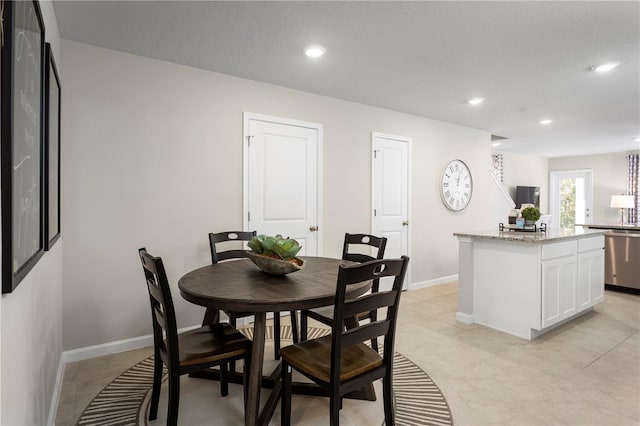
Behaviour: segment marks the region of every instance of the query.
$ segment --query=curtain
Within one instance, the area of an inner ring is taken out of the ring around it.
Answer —
[[[627,195],[634,195],[634,201],[635,207],[628,210],[628,222],[636,224],[640,223],[640,202],[639,185],[640,179],[639,174],[640,154],[627,154],[628,166],[628,184]]]

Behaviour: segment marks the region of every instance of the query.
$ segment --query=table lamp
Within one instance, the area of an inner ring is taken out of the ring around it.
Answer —
[[[630,208],[634,208],[634,195],[612,195],[611,199],[611,203],[610,208],[620,208],[620,223],[623,224],[624,222],[624,209]]]

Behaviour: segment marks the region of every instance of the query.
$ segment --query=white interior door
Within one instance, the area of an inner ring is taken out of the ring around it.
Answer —
[[[576,224],[580,224],[591,223],[592,219],[591,215],[593,208],[593,203],[592,170],[573,170],[571,171],[559,171],[550,173],[550,209],[554,226],[562,227],[572,227]]]
[[[316,255],[321,252],[320,227],[320,207],[321,193],[319,183],[322,130],[321,125],[279,118],[246,113],[244,118],[245,122],[244,203],[245,229],[255,230],[260,234],[274,235],[278,234],[298,240],[302,247],[299,255]]]
[[[372,132],[372,170],[373,174],[372,197],[373,206],[372,235],[387,237],[387,241],[385,253],[385,258],[398,258],[402,255],[409,255],[409,198],[410,186],[409,173],[410,139],[402,137]],[[392,279],[385,279],[380,282],[380,289],[390,289],[392,285]],[[405,279],[404,288],[406,289],[410,281],[409,273]]]

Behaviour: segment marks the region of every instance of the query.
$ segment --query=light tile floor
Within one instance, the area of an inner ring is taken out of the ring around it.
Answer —
[[[457,284],[451,283],[403,293],[398,328],[396,349],[428,373],[443,392],[450,406],[455,425],[640,425],[640,296],[607,291],[604,302],[589,313],[530,342],[484,327],[456,322]],[[56,421],[58,425],[73,425],[91,399],[111,380],[132,365],[150,355],[152,349],[147,348],[74,363],[67,365]],[[185,385],[180,407],[186,406],[189,396]],[[364,424],[356,418],[345,419],[347,424]],[[316,410],[329,409],[320,403]],[[239,390],[231,388],[231,394],[238,394]],[[273,420],[280,419],[277,412]]]

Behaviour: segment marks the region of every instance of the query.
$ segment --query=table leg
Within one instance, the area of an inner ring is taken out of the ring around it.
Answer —
[[[260,409],[260,390],[262,382],[262,373],[264,356],[266,317],[266,312],[255,313],[251,364],[249,374],[249,378],[247,388],[247,397],[245,417],[245,426],[255,426],[258,424]]]
[[[207,306],[205,313],[202,324],[204,326],[212,324],[215,324],[219,322],[219,310],[214,308],[208,307]]]

